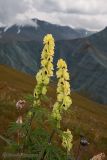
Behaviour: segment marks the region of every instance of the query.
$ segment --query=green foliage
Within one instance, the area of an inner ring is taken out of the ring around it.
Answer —
[[[34,100],[34,96],[32,94],[28,94],[24,96],[24,99],[28,102],[32,104]]]
[[[49,144],[46,149],[47,153],[46,158],[48,160],[66,160],[66,155],[63,150],[60,149],[59,146],[57,146],[53,144]]]
[[[17,131],[22,129],[23,124],[20,124],[15,122],[11,122],[11,123],[8,129],[8,133],[11,134],[18,132]]]

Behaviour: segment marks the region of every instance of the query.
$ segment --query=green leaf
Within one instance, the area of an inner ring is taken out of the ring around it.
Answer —
[[[63,152],[65,151],[62,151],[59,147],[54,145],[55,144],[52,144],[48,145],[48,146],[46,150],[47,151],[46,158],[48,160],[66,160],[66,153]]]
[[[40,107],[36,107],[34,118],[37,122],[43,124],[44,120],[46,120],[49,115],[49,113],[48,109]]]
[[[33,103],[34,99],[34,96],[32,94],[28,94],[24,96],[24,99],[29,102],[32,103]]]
[[[46,95],[41,95],[41,100],[45,101],[49,101],[49,97]]]
[[[8,133],[11,133],[9,134],[17,132],[19,130],[21,130],[22,126],[22,124],[19,124],[15,122],[12,122],[9,127],[8,129]]]

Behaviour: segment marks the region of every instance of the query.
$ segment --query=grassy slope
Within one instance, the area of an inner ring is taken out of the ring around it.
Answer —
[[[69,128],[71,129],[75,136],[74,137],[74,150],[77,150],[78,141],[79,137],[79,134],[85,134],[85,136],[89,139],[90,143],[89,148],[88,146],[88,151],[86,150],[84,154],[86,157],[95,153],[100,152],[107,152],[107,105],[101,105],[89,100],[86,98],[78,94],[73,92],[72,95],[73,103],[72,107],[67,115],[65,113],[65,117],[63,122],[64,128],[70,127]],[[0,117],[0,134],[4,133],[8,126],[10,121],[16,120],[15,102],[19,99],[21,99],[23,95],[24,94],[28,93],[32,93],[33,89],[35,85],[35,79],[27,74],[21,73],[13,69],[9,68],[6,66],[0,65]],[[53,103],[54,102],[55,96],[55,88],[53,84],[49,89],[49,94],[52,99]],[[85,156],[84,159],[85,160]]]

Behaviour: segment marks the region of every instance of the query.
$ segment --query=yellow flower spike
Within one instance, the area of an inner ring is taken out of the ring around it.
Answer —
[[[68,128],[66,132],[65,130],[62,134],[62,145],[66,150],[67,148],[67,150],[69,153],[72,148],[73,144],[72,145],[73,137],[70,130]]]
[[[57,110],[58,116],[60,116],[61,117],[64,110],[66,111],[70,106],[72,104],[72,100],[70,96],[70,83],[68,82],[69,78],[69,72],[68,74],[67,66],[66,62],[62,59],[58,60],[57,66],[58,70],[56,73],[58,79],[57,90],[57,101],[53,107],[53,114],[57,115],[56,112]],[[60,107],[56,107],[56,104],[60,104]],[[59,123],[60,125],[60,121],[59,119]]]
[[[54,48],[55,44],[54,43],[54,39],[51,34],[48,34],[44,37],[43,42],[44,46],[41,56],[41,68],[37,74],[36,75],[37,84],[34,91],[34,99],[35,97],[34,105],[38,104],[37,105],[39,104],[38,98],[40,100],[41,95],[45,95],[47,92],[47,85],[49,84],[50,80],[50,78],[53,74],[53,62]]]

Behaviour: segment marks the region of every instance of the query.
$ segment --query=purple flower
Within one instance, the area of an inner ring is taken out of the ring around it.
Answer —
[[[24,100],[19,100],[16,104],[16,108],[18,109],[22,109],[25,105],[26,101]]]

